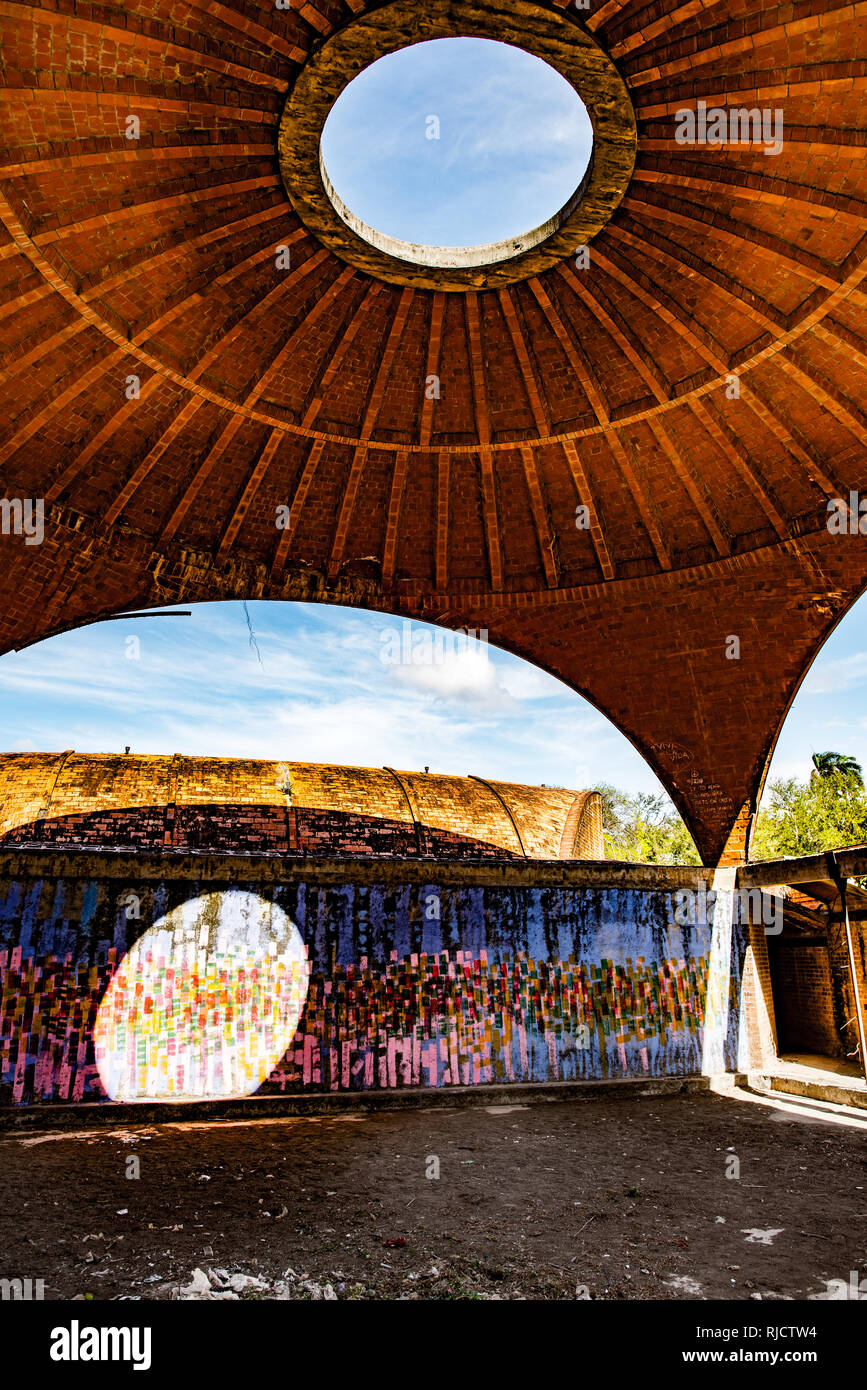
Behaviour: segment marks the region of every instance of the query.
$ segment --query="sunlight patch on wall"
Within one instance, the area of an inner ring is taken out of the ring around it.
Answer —
[[[120,1101],[214,1099],[251,1094],[258,1088],[289,1046],[297,1029],[306,997],[309,968],[306,949],[298,930],[281,908],[249,891],[229,890],[193,898],[159,918],[133,945],[113,977],[98,1012],[94,1036],[96,1062],[101,1082],[111,1099]]]

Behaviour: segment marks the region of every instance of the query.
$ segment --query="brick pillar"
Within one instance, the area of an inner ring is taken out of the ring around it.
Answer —
[[[754,815],[754,801],[746,801],[742,807],[732,827],[718,862],[719,867],[741,866],[746,860]]]

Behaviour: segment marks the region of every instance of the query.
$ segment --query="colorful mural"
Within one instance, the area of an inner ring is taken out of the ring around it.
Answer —
[[[137,940],[113,974],[99,1007],[93,1034],[96,1065],[104,1091],[115,1100],[216,1098],[250,1094],[260,1086],[293,1039],[304,1006],[309,969],[305,947],[299,933],[282,910],[255,893],[231,890],[194,899],[168,912]]]
[[[676,925],[673,893],[645,890],[458,888],[295,884],[260,895],[249,886],[199,892],[197,884],[156,884],[135,901],[141,917],[128,920],[129,898],[115,883],[58,881],[8,887],[0,912],[0,1092],[4,1103],[216,1096],[267,1093],[689,1074],[700,1073],[706,1036],[719,1037],[728,1066],[735,1064],[739,951],[708,1015],[711,927]],[[45,948],[69,943],[79,948],[61,955]]]
[[[700,1071],[700,1034],[706,999],[706,960],[648,962],[538,962],[521,954],[504,959],[461,952],[396,960],[382,973],[367,969],[365,963],[311,979],[303,1028],[269,1082],[269,1089],[312,1085],[332,1089],[364,1089],[372,1087],[464,1085],[511,1081],[541,1081],[677,1069],[678,1059]]]

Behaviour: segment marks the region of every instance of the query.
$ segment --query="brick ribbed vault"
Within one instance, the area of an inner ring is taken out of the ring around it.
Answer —
[[[164,846],[234,852],[275,850],[332,857],[374,854],[403,857],[413,854],[449,858],[497,856],[539,859],[601,859],[604,854],[601,796],[596,792],[489,782],[479,778],[420,774],[409,771],[234,759],[77,754],[70,750],[60,754],[0,754],[0,844],[106,845],[151,850]]]
[[[581,17],[625,78],[638,119],[638,154],[631,186],[580,271],[569,261],[500,291],[449,293],[388,285],[342,262],[299,223],[280,179],[275,135],[288,90],[310,50],[364,9],[363,0],[324,0],[283,11],[262,0],[146,0],[52,8],[0,0],[4,87],[0,91],[1,494],[48,500],[44,543],[2,535],[0,640],[4,651],[123,607],[226,597],[300,598],[366,606],[489,631],[492,640],[557,674],[602,709],[643,753],[675,798],[708,862],[742,856],[765,767],[784,713],[813,654],[867,580],[864,537],[828,534],[827,499],[867,487],[867,289],[867,4],[793,3],[609,0]],[[674,112],[695,102],[783,109],[784,151],[676,144]],[[276,269],[276,246],[290,246],[291,270]],[[441,399],[425,399],[427,376],[441,377]],[[140,139],[126,140],[127,115],[139,116]],[[276,529],[276,508],[289,505],[292,525]],[[740,660],[726,659],[729,636],[740,638]],[[128,377],[140,377],[140,398],[126,399]],[[575,527],[577,506],[589,508],[589,528]],[[729,376],[739,377],[740,399],[727,398]]]

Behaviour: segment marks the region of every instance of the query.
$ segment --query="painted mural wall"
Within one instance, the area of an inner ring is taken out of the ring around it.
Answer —
[[[114,877],[9,879],[0,884],[0,1104],[189,1098],[249,1094],[693,1074],[701,1072],[711,1042],[721,1064],[735,1067],[741,947],[737,924],[721,978],[711,980],[714,924],[678,925],[674,892],[637,889],[296,882],[291,884],[222,883],[177,880],[128,885]]]

